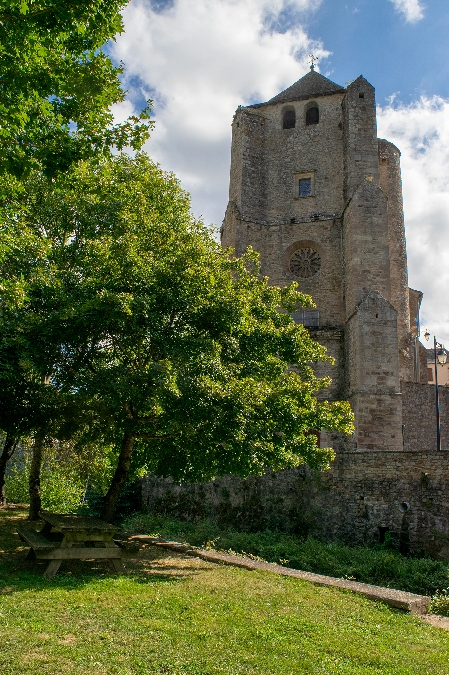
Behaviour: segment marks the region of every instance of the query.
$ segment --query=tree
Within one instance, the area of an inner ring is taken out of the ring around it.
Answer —
[[[0,506],[4,506],[6,502],[5,487],[5,480],[7,464],[12,457],[20,440],[29,434],[36,427],[38,412],[41,403],[39,384],[28,377],[27,369],[19,360],[17,352],[3,335],[0,340],[0,428],[4,433],[3,447],[0,456]]]
[[[32,349],[29,358],[35,363],[52,361],[52,382],[57,391],[93,399],[102,407],[105,433],[114,438],[117,448],[117,467],[106,497],[102,517],[110,521],[120,492],[131,470],[148,470],[180,480],[205,480],[224,473],[243,475],[307,463],[313,466],[328,466],[333,450],[316,447],[314,428],[350,433],[352,416],[348,403],[318,401],[315,394],[329,385],[329,380],[315,378],[312,363],[328,359],[324,348],[314,341],[303,326],[295,324],[289,313],[301,306],[314,306],[309,297],[297,291],[295,283],[285,288],[272,287],[260,274],[257,255],[250,250],[240,259],[221,249],[204,226],[191,218],[188,198],[172,175],[164,173],[143,154],[133,159],[124,155],[79,165],[70,175],[51,181],[36,179],[27,186],[28,202],[20,214],[13,208],[15,221],[46,241],[46,269],[52,271],[27,287],[27,299],[20,311]]]
[[[29,283],[27,263],[34,258],[42,262],[46,251],[31,250],[44,241],[19,230],[11,216],[11,208],[23,209],[24,205],[16,204],[28,177],[38,180],[40,172],[51,179],[61,172],[67,171],[82,158],[109,154],[113,145],[120,150],[125,147],[139,149],[148,137],[152,123],[148,121],[150,109],[146,107],[139,116],[131,116],[124,124],[114,124],[110,105],[123,101],[125,96],[119,78],[123,68],[114,66],[100,47],[124,29],[120,12],[128,0],[78,0],[74,3],[63,0],[0,0],[0,194],[3,209],[10,217],[0,222],[2,241],[2,281],[0,291],[0,312],[12,299],[20,304],[24,289],[23,278]],[[7,321],[4,313],[2,339],[0,347],[0,384],[2,388],[4,414],[0,413],[0,428],[7,431],[0,460],[0,500],[4,501],[4,478],[7,464],[20,437],[32,428],[41,430],[35,435],[36,454],[29,488],[36,498],[31,510],[36,514],[39,507],[39,471],[45,434],[40,393],[44,393],[44,401],[51,390],[43,385],[49,373],[40,374],[43,380],[36,382],[36,374],[22,355],[23,346],[9,334],[6,325],[11,325],[11,313]],[[12,235],[17,238],[13,249],[20,254],[15,262],[6,252]],[[11,264],[17,268],[11,273]]]
[[[32,346],[27,343],[27,322],[22,320],[26,317],[9,316],[8,312],[2,311],[0,322],[1,329],[0,340],[0,428],[5,434],[2,452],[0,456],[0,505],[4,506],[6,502],[5,481],[7,463],[12,457],[19,442],[33,438],[33,454],[29,478],[30,508],[29,518],[36,521],[41,507],[41,496],[40,475],[44,450],[51,436],[57,434],[62,439],[73,436],[80,425],[76,408],[76,402],[53,386],[50,377],[39,372],[39,365],[44,363],[42,359],[35,359],[36,363],[30,357],[33,353]]]
[[[42,250],[39,246],[39,242],[32,242],[32,237],[28,231],[19,232],[15,227],[2,231],[0,255],[2,266],[2,279],[0,283],[0,428],[5,434],[3,448],[0,457],[0,505],[6,505],[5,480],[7,463],[13,455],[19,441],[36,430],[41,430],[35,437],[36,457],[32,479],[33,487],[32,493],[39,495],[39,473],[36,474],[41,462],[43,440],[42,429],[47,428],[55,414],[54,401],[48,401],[56,393],[45,384],[45,377],[36,370],[28,356],[30,346],[27,340],[26,328],[17,319],[23,304],[26,285],[37,282],[35,272],[39,278],[39,265],[27,269],[27,262],[42,259]],[[10,256],[12,246],[15,255]],[[33,253],[30,257],[29,245]],[[16,255],[19,250],[22,255]]]
[[[40,473],[45,451],[57,437],[60,441],[73,440],[72,444],[65,442],[65,447],[74,447],[74,454],[80,454],[79,443],[91,446],[101,434],[95,421],[102,418],[98,406],[79,394],[63,392],[54,386],[53,378],[59,345],[50,341],[49,336],[38,329],[43,307],[39,291],[55,282],[54,272],[49,255],[51,242],[45,235],[40,222],[37,227],[29,227],[18,217],[21,209],[28,210],[28,203],[21,194],[18,200],[5,203],[0,211],[0,221],[4,226],[0,231],[0,261],[2,272],[0,287],[0,427],[4,434],[3,448],[0,456],[0,504],[4,506],[6,466],[19,442],[32,441],[33,455],[29,473],[30,519],[37,520],[41,505]],[[34,178],[40,186],[54,182],[37,173]]]
[[[12,458],[16,449],[18,441],[16,439],[12,434],[6,434],[3,445],[2,452],[0,456],[0,507],[6,506],[5,481],[6,469],[8,461]]]
[[[2,120],[0,139],[0,172],[20,177],[35,169],[42,170],[49,176],[68,169],[75,161],[100,153],[109,153],[111,146],[140,148],[148,136],[148,107],[138,117],[132,116],[123,124],[114,124],[110,106],[123,100],[125,96],[118,79],[123,67],[114,67],[110,59],[101,49],[102,45],[124,29],[119,11],[127,4],[127,0],[78,0],[74,2],[63,0],[0,0],[0,115]]]

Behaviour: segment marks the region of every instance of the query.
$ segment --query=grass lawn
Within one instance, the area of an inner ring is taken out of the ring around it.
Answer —
[[[449,633],[429,625],[414,617],[341,590],[317,587],[301,580],[280,577],[272,573],[223,567],[152,548],[144,549],[138,562],[124,562],[130,573],[126,576],[116,577],[103,562],[63,562],[61,570],[52,581],[41,577],[46,563],[24,561],[24,549],[13,529],[27,512],[17,509],[2,509],[0,513],[0,669],[1,675],[58,675],[63,673],[93,675],[184,674],[199,675],[278,674],[413,675],[449,675]]]

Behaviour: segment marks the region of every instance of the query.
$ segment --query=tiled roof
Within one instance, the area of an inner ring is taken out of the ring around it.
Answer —
[[[255,107],[280,103],[284,103],[307,99],[325,95],[328,95],[345,91],[345,89],[312,69],[304,76],[291,86],[274,97],[267,102],[248,107]]]

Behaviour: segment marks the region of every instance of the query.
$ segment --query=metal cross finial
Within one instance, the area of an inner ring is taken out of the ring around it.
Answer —
[[[315,62],[319,60],[319,57],[315,57],[313,54],[309,54],[310,64],[310,69],[312,72],[315,68]]]

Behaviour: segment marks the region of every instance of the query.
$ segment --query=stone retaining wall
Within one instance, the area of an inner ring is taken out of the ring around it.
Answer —
[[[441,389],[442,451],[436,452],[435,411],[435,394],[433,386],[416,383],[404,383],[403,390],[404,445],[402,451],[361,450],[350,452],[339,451],[330,471],[314,472],[306,466],[244,479],[232,476],[221,477],[210,483],[175,485],[171,480],[147,476],[142,483],[143,508],[192,520],[201,517],[214,517],[223,524],[254,531],[272,528],[313,535],[327,541],[338,540],[352,544],[374,543],[390,539],[403,553],[425,551],[436,556],[449,558],[449,389]]]

